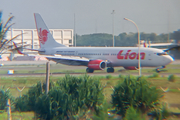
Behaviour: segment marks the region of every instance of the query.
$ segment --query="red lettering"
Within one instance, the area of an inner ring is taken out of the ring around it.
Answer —
[[[136,58],[136,54],[137,53],[133,52],[129,55],[129,59],[135,59]]]
[[[126,54],[125,53],[125,58],[123,59],[128,59],[129,53],[131,50],[128,50]]]
[[[143,52],[140,53],[141,59],[145,59],[145,53]],[[139,54],[137,54],[137,59],[139,59]]]
[[[145,59],[145,54],[146,53],[142,52],[139,54],[141,55],[141,59]]]
[[[121,49],[117,55],[117,59],[131,59],[131,60],[135,59],[139,59],[139,54],[134,52],[130,53],[131,51],[132,50],[128,50],[125,55],[121,54],[123,53],[123,49],[122,51]],[[143,52],[140,53],[141,59],[145,59],[145,55],[147,55]]]
[[[137,59],[139,59],[139,54],[138,52],[136,60]]]
[[[117,58],[120,59],[124,59],[124,56],[121,56],[121,55],[123,51],[122,49],[121,51],[119,51],[118,55],[117,53]]]

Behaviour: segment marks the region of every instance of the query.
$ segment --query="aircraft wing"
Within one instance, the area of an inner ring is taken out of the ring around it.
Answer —
[[[176,47],[172,47],[165,50],[163,51],[167,52],[171,50],[179,49],[178,50],[180,49],[180,46],[174,46]]]
[[[45,50],[37,49],[24,48],[21,49],[26,49],[27,50],[40,52],[45,52]]]
[[[77,57],[71,56],[73,57],[67,56],[44,56],[49,60],[51,60],[56,62],[59,63],[67,65],[80,66],[88,66],[88,63],[92,60],[90,59]],[[106,63],[107,67],[111,67],[112,65],[113,64],[109,61],[106,61]]]
[[[67,65],[82,66],[87,66],[89,62],[89,59],[85,58],[75,57],[71,56],[73,57],[69,56],[62,56],[58,55],[52,56],[48,55],[50,56],[46,55],[29,55],[27,56],[41,57],[45,57],[46,59],[54,61],[54,62],[63,64]]]
[[[64,57],[60,56],[44,56],[49,60],[51,60],[56,62],[59,63],[67,65],[82,66],[87,66],[89,61],[89,59],[87,59],[76,57],[66,57],[62,56]]]
[[[29,55],[21,52],[15,43],[14,44],[14,45],[16,49],[14,50],[17,50],[19,54],[22,54],[30,56],[39,57],[44,57],[48,59],[49,60],[51,60],[57,63],[59,63],[67,65],[82,66],[88,66],[88,63],[92,60],[82,57],[83,58],[76,56],[62,56],[60,55],[56,56],[58,55],[53,56],[43,55]],[[111,67],[112,65],[113,64],[109,61],[106,62],[107,66],[107,67]],[[42,50],[36,50],[34,51],[45,52]],[[33,50],[31,49],[30,49],[28,50]]]

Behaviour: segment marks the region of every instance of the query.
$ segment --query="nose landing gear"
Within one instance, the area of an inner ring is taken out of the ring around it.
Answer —
[[[156,68],[156,72],[159,73],[163,70],[159,70],[162,69],[166,68],[166,66],[165,66],[163,66],[159,68]]]

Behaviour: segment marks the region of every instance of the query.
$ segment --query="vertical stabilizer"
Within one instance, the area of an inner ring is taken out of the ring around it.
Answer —
[[[39,39],[40,48],[43,48],[41,49],[45,48],[60,47],[66,47],[66,46],[59,43],[55,41],[52,35],[47,27],[40,14],[36,13],[34,13],[34,15],[36,26],[37,32]]]

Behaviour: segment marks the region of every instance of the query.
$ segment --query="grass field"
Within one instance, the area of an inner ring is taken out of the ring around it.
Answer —
[[[180,88],[180,77],[177,77],[175,82],[169,82],[167,77],[158,77],[156,78],[147,78],[147,79],[153,86],[157,86],[160,90],[161,88],[165,89],[169,88],[168,92],[164,92],[164,97],[160,100],[163,102],[169,103],[168,104],[170,112],[171,111],[180,113],[180,89],[177,88]],[[25,88],[22,92],[22,94],[25,94],[31,86],[35,84],[39,81],[41,82],[45,82],[45,77],[4,77],[0,77],[0,84],[1,88],[2,86],[6,89],[10,88],[9,89],[11,94],[15,97],[21,96],[20,95],[20,94],[16,88],[17,87],[21,88],[20,89],[25,86]],[[111,95],[113,91],[113,86],[117,84],[118,81],[123,81],[117,76],[111,76],[108,80],[108,77],[100,76],[95,76],[100,78],[103,85],[107,85],[106,86],[104,90],[104,93],[107,100],[109,103],[111,100]],[[15,118],[23,118],[23,120],[28,120],[33,118],[34,117],[34,113],[32,112],[22,113],[16,112],[12,115],[15,120],[17,119]],[[6,119],[7,117],[7,113],[4,112],[3,114],[0,114],[0,119]],[[51,80],[55,82],[56,81],[60,79],[62,77],[55,77],[51,76],[50,79]],[[172,117],[172,120],[175,119],[179,120],[175,117]]]
[[[177,77],[175,82],[169,82],[167,77],[159,75],[161,76],[154,78],[147,78],[147,79],[153,86],[157,86],[160,89],[168,89],[167,92],[163,92],[164,96],[161,100],[163,102],[169,103],[168,104],[170,112],[171,111],[180,113],[180,77]],[[2,87],[5,89],[9,89],[11,94],[15,97],[19,97],[21,95],[26,93],[30,87],[37,83],[38,81],[43,82],[45,82],[45,76],[37,77],[9,77],[2,77],[1,75],[0,80],[0,87]],[[45,73],[46,69],[45,71],[46,66],[44,65],[25,65],[19,66],[13,65],[15,66],[5,66],[1,67],[0,72],[0,74],[6,74],[8,69],[14,68],[16,74],[17,73],[33,73],[31,72],[38,73]],[[103,85],[107,85],[106,86],[104,90],[104,93],[107,100],[109,103],[111,100],[111,95],[113,91],[113,86],[116,85],[119,80],[121,81],[118,75],[118,74],[122,74],[120,73],[119,72],[116,76],[110,75],[112,74],[108,74],[105,76],[94,76],[100,78]],[[83,67],[75,70],[76,69],[63,69],[66,66],[62,65],[57,65],[53,64],[52,66],[51,64],[51,73],[56,73],[60,72],[69,73],[75,72],[76,73],[78,72],[85,73],[85,69]],[[14,112],[16,113],[12,113],[13,120],[20,120],[18,119],[28,120],[33,119],[35,113],[31,112],[24,112],[18,113],[20,112]],[[167,73],[172,74],[180,73],[180,64],[176,65],[172,64],[173,65],[168,65],[163,73]],[[151,74],[152,77],[155,73],[154,69],[144,68],[146,69],[142,69],[142,73],[147,73]],[[58,80],[63,77],[55,76],[50,76],[50,80],[54,81],[54,82]],[[0,113],[0,119],[7,119],[7,114],[5,111],[4,113]],[[138,73],[138,71],[132,71],[122,71],[129,74],[134,73]],[[18,92],[17,87],[21,89],[25,86],[24,91],[23,89],[22,93]],[[178,120],[180,119],[176,117],[172,117],[168,120]],[[97,71],[95,72],[101,73],[105,73],[105,71]],[[118,68],[114,70],[116,72],[120,69],[124,69],[122,68]],[[25,69],[29,67],[30,69]]]
[[[12,112],[12,115],[11,113],[12,120],[33,120],[34,118],[34,112]],[[3,120],[7,120],[7,114],[5,111],[4,113],[0,113],[0,119]]]

